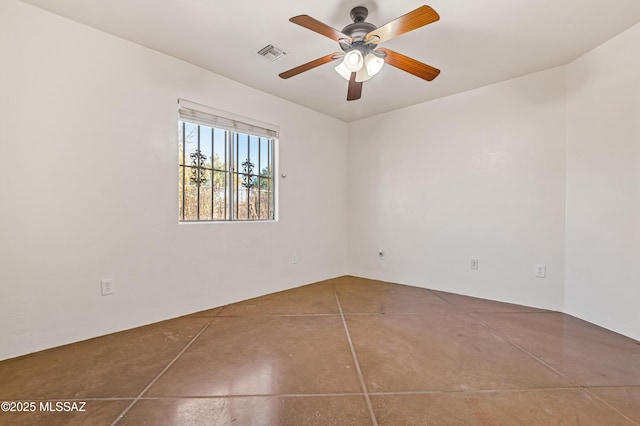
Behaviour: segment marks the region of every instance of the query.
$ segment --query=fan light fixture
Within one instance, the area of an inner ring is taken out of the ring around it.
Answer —
[[[363,59],[362,53],[358,50],[354,49],[346,53],[343,60],[339,65],[335,67],[335,71],[348,82],[353,71],[357,74],[356,79],[358,82],[368,80],[379,72],[383,67],[385,62],[383,58],[379,57],[372,53],[368,53]]]

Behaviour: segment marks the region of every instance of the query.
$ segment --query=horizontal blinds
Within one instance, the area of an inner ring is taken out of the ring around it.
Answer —
[[[179,99],[178,103],[179,107],[179,116],[181,120],[207,126],[274,139],[278,138],[278,130],[277,126],[271,125],[217,110],[185,100]]]

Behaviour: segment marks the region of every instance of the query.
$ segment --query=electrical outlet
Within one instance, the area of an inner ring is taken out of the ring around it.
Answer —
[[[534,269],[534,273],[535,277],[541,278],[545,278],[546,276],[546,265],[544,264],[536,264]]]
[[[297,264],[298,262],[298,257],[297,253],[293,253],[291,257],[291,263],[293,264]]]
[[[479,268],[479,260],[477,259],[471,259],[470,265],[470,269],[474,270],[478,270]]]
[[[109,279],[102,279],[101,282],[101,292],[102,296],[104,296],[112,294],[115,292],[114,283],[113,279],[111,278],[107,278]]]

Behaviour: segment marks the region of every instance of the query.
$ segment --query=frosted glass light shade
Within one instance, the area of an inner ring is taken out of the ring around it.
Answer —
[[[364,62],[367,72],[370,76],[374,76],[376,74],[381,70],[385,63],[384,59],[377,56],[371,53],[370,53],[364,58]]]
[[[344,64],[344,62],[339,62],[341,63],[334,68],[337,73],[346,80],[350,80],[350,77],[351,73]]]
[[[361,82],[369,80],[372,76],[367,72],[367,68],[363,66],[356,74],[355,82]]]
[[[357,72],[363,67],[364,61],[362,54],[359,50],[351,50],[345,54],[344,58],[343,63],[348,70],[352,72]]]

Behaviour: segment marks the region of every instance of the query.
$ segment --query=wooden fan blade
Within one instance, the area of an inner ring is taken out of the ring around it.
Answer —
[[[441,18],[436,11],[429,6],[424,5],[368,33],[365,38],[366,42],[374,44],[378,44],[400,35],[436,21]]]
[[[361,98],[362,88],[363,82],[356,82],[356,72],[352,72],[350,77],[347,96],[347,101],[357,100]]]
[[[352,39],[348,36],[337,30],[307,15],[301,15],[290,18],[290,22],[292,22],[310,30],[325,36],[335,41],[346,40],[350,43],[352,42]]]
[[[381,51],[387,54],[385,61],[388,64],[428,81],[435,79],[439,75],[440,70],[394,51],[384,48],[378,48],[377,51]]]
[[[304,64],[284,72],[280,73],[279,76],[284,79],[287,79],[294,76],[319,66],[333,61],[342,57],[344,53],[336,52],[317,59]]]

